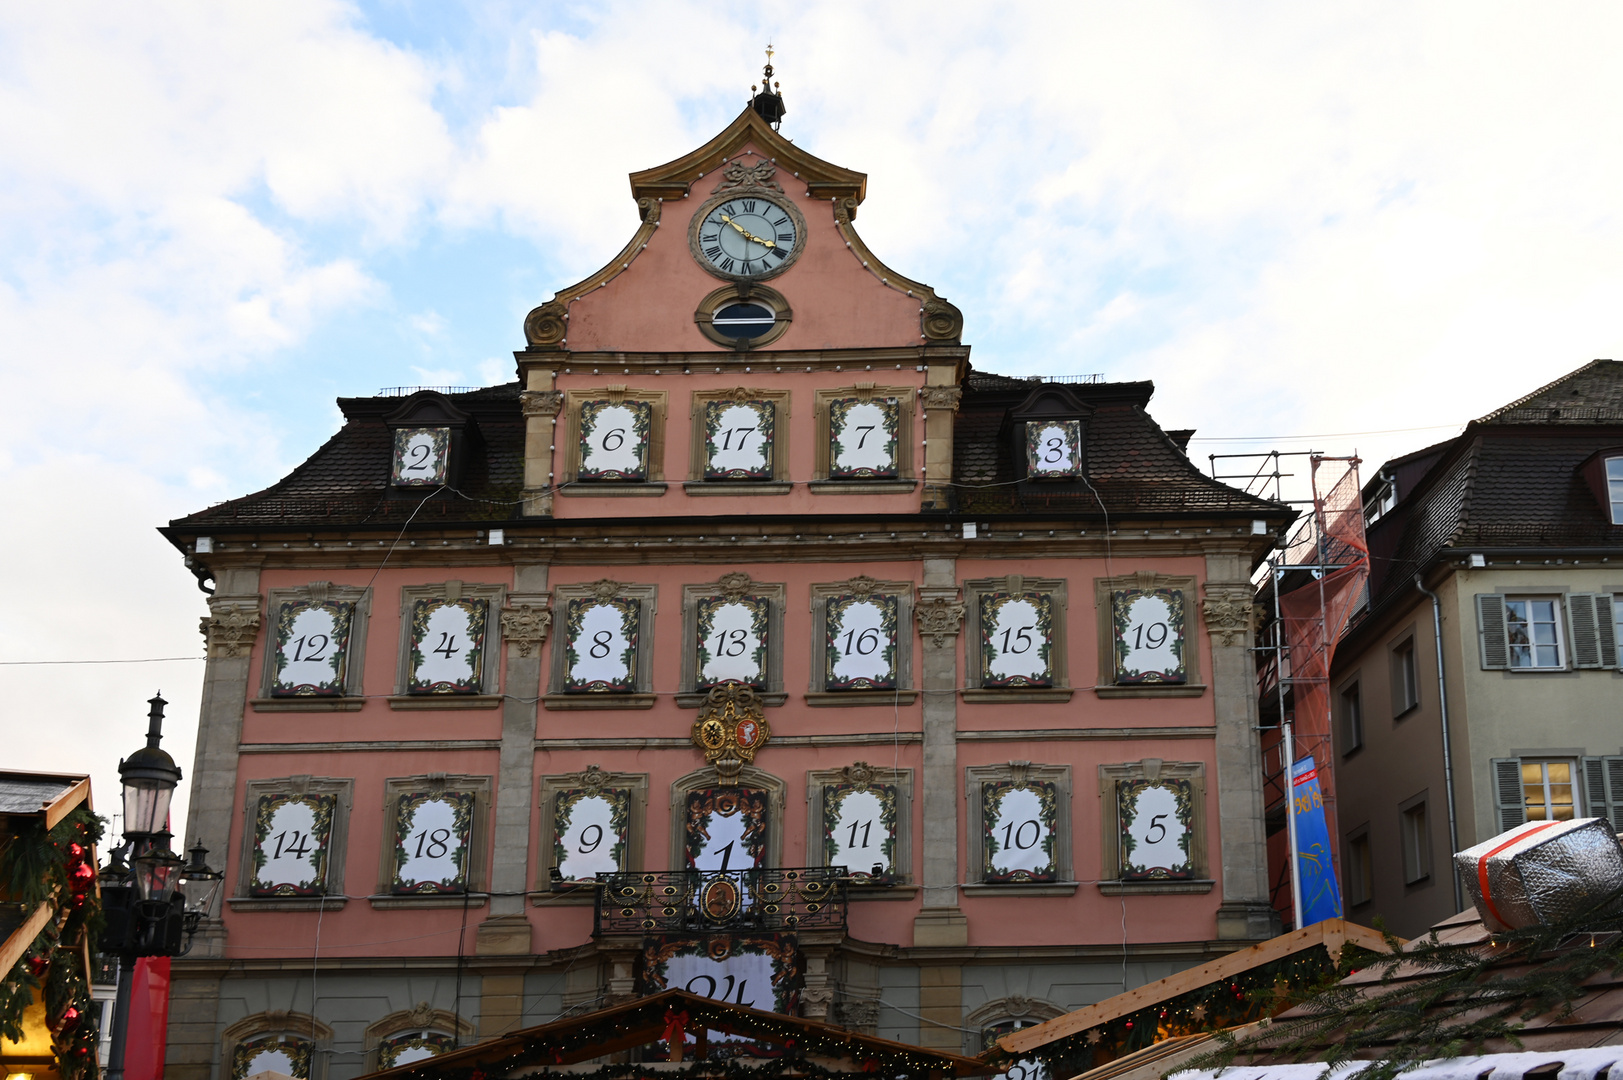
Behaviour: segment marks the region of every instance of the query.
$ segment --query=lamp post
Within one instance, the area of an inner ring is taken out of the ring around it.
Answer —
[[[151,699],[146,746],[120,762],[126,844],[113,852],[101,875],[103,904],[107,919],[101,951],[118,956],[119,966],[108,1080],[122,1080],[134,961],[139,957],[183,955],[213,900],[223,875],[210,869],[204,861],[207,853],[200,843],[192,849],[192,864],[186,864],[170,850],[169,807],[182,773],[169,754],[160,748],[165,701],[160,695]]]

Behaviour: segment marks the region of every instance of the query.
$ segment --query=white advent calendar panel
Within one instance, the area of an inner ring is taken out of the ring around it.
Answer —
[[[1185,654],[1185,598],[1183,589],[1155,588],[1114,590],[1112,594],[1112,612],[1115,664],[1114,680],[1118,684],[1179,684],[1187,681]]]
[[[412,604],[410,668],[407,686],[408,693],[480,693],[483,688],[483,661],[489,602],[483,599],[440,600],[419,599]]]
[[[1002,687],[1053,686],[1051,666],[1054,603],[1051,594],[1044,592],[993,592],[981,595],[979,613],[982,662],[981,685],[989,688]]]
[[[564,692],[622,692],[635,690],[640,601],[629,598],[571,599],[566,606]]]
[[[449,428],[412,428],[396,430],[394,441],[392,481],[396,486],[438,486],[446,482],[451,436]]]
[[[845,783],[823,787],[825,863],[830,866],[845,866],[853,877],[885,880],[894,877],[897,836],[897,791],[895,785],[871,783],[860,789],[856,785]]]
[[[1082,475],[1082,423],[1078,420],[1027,421],[1026,428],[1028,475],[1037,478],[1068,478]]]
[[[1055,880],[1054,834],[1057,812],[1057,788],[1053,782],[1028,781],[1020,785],[1010,781],[984,784],[982,812],[985,859],[983,879],[988,882],[1027,882]]]
[[[275,670],[271,690],[272,696],[338,696],[344,693],[348,647],[354,604],[347,602],[290,601],[282,603],[278,611],[275,632]]]
[[[898,475],[898,434],[900,407],[897,398],[876,398],[866,401],[853,397],[829,401],[830,477],[836,479],[893,478]]]
[[[594,790],[578,789],[557,792],[554,809],[554,866],[558,867],[562,881],[592,881],[596,873],[611,873],[625,869],[624,862],[629,836],[630,790],[603,787]]]
[[[402,794],[397,803],[395,825],[395,875],[392,884],[394,893],[407,894],[463,891],[465,883],[468,849],[475,803],[474,794],[466,792],[418,792]]]
[[[600,400],[582,402],[580,417],[580,462],[578,478],[582,480],[641,481],[648,479],[648,447],[652,421],[652,406],[649,402]]]
[[[888,689],[896,687],[897,619],[898,600],[895,596],[870,593],[865,596],[833,596],[826,601],[825,685],[828,690],[853,689]]]
[[[706,401],[704,424],[706,457],[704,475],[705,480],[746,479],[772,479],[774,472],[774,413],[771,401]]]
[[[254,819],[254,870],[248,889],[255,896],[316,896],[325,892],[327,861],[326,856],[336,799],[334,795],[302,795],[280,793],[260,796]]]
[[[1117,808],[1119,828],[1120,876],[1129,880],[1191,877],[1193,869],[1190,852],[1193,816],[1193,785],[1191,780],[1164,778],[1154,782],[1144,779],[1118,781],[1117,787]]]
[[[766,598],[744,596],[736,598],[701,598],[696,605],[698,689],[705,689],[724,682],[734,681],[761,688],[766,685],[766,667],[769,602]]]

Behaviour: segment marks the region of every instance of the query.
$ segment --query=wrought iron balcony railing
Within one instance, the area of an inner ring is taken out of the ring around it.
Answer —
[[[846,925],[845,867],[773,868],[715,872],[677,871],[605,873],[597,874],[594,935],[669,933],[756,932],[844,929]]]

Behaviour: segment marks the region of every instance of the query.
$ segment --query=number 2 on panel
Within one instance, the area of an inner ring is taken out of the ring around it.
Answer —
[[[418,472],[427,471],[429,467],[430,447],[422,443],[417,443],[409,448],[409,459],[403,471],[410,472]]]

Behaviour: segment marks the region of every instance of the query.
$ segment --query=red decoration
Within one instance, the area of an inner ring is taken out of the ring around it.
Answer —
[[[80,1018],[79,1010],[73,1006],[68,1006],[61,1015],[60,1022],[62,1030],[66,1030],[74,1026]]]
[[[70,871],[70,887],[76,892],[84,892],[94,883],[97,875],[95,869],[82,861],[78,866]]]
[[[30,973],[36,977],[42,976],[49,965],[49,959],[47,955],[42,953],[30,956],[27,961]]]

